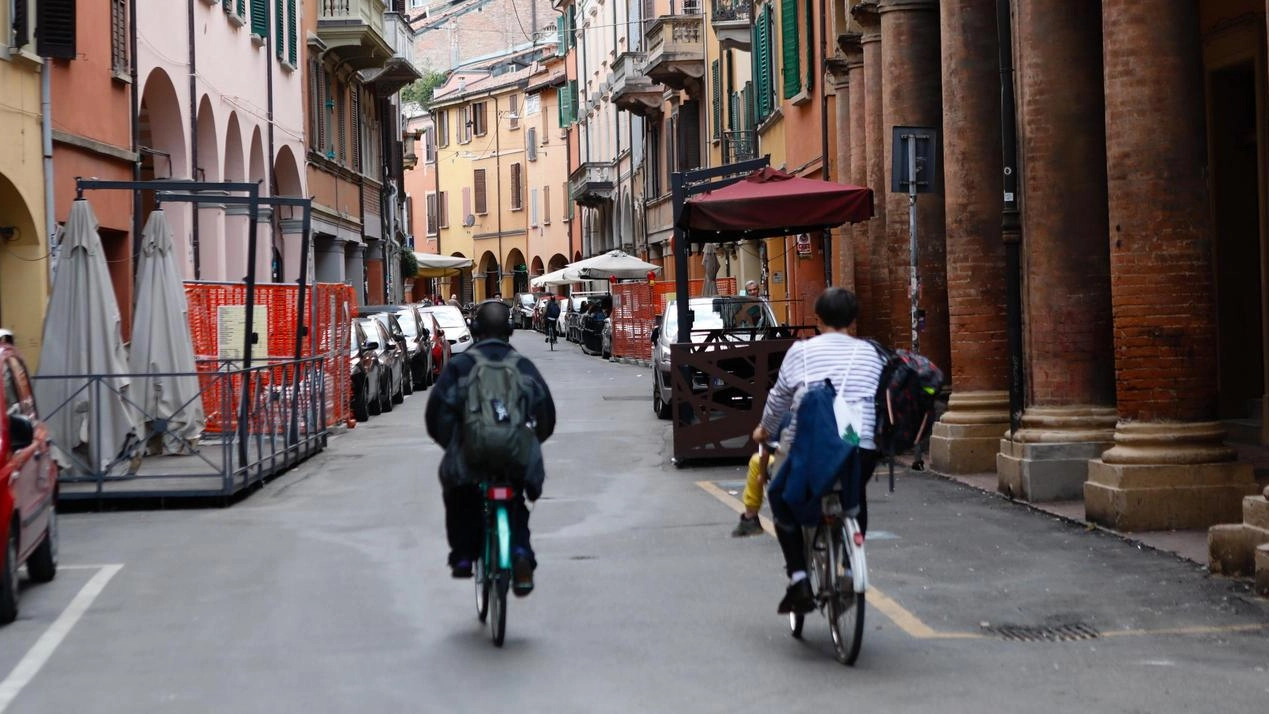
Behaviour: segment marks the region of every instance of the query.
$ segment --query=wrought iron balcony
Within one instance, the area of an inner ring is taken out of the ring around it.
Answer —
[[[614,166],[607,162],[584,162],[569,177],[570,196],[573,201],[581,205],[589,207],[596,207],[613,199],[615,181],[614,176]]]
[[[395,49],[387,40],[385,33],[385,17],[386,8],[384,0],[318,0],[317,36],[326,46],[328,52],[353,69],[360,70],[381,68],[394,54]]]
[[[706,70],[703,18],[701,14],[662,15],[648,29],[646,37],[647,52],[646,73],[652,80],[677,90],[685,90],[694,97],[700,97],[703,76]]]
[[[612,102],[620,108],[640,116],[657,115],[661,110],[664,87],[653,82],[645,73],[645,54],[641,52],[625,52],[618,57],[613,67],[612,94]]]
[[[755,130],[746,130],[742,131],[731,131],[723,132],[722,139],[723,164],[735,163],[757,158],[757,135]]]
[[[737,49],[746,52],[750,50],[752,36],[749,0],[711,0],[712,4],[711,24],[723,49]]]

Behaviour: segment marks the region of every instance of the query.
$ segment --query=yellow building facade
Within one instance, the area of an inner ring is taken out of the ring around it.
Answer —
[[[4,138],[4,150],[0,152],[0,326],[13,331],[16,342],[32,370],[36,368],[40,352],[43,323],[50,287],[49,243],[47,238],[43,158],[41,144],[41,105],[40,82],[42,62],[34,53],[34,11],[27,18],[28,27],[15,29],[10,42],[0,43],[0,134]],[[8,4],[0,4],[0,25],[11,29],[14,24]]]

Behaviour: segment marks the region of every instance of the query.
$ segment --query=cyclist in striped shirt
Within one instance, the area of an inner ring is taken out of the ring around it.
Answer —
[[[794,344],[785,356],[776,384],[769,394],[762,419],[752,436],[757,443],[768,443],[784,416],[795,409],[795,403],[806,385],[829,379],[845,399],[860,403],[862,412],[862,426],[859,445],[863,477],[860,482],[858,523],[863,531],[867,528],[866,484],[876,466],[877,454],[874,439],[876,419],[874,401],[884,364],[874,345],[848,334],[860,310],[855,295],[847,289],[832,286],[818,297],[814,305],[820,335]],[[809,612],[816,607],[807,574],[803,532],[779,493],[769,492],[768,497],[776,524],[777,535],[786,563],[789,585],[778,609],[779,614]],[[795,437],[796,421],[781,436],[781,444],[790,444]]]

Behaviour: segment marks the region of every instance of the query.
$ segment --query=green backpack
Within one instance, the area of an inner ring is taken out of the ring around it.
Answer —
[[[537,440],[531,421],[531,408],[528,391],[519,368],[522,357],[511,351],[504,360],[493,360],[474,348],[466,353],[476,362],[467,377],[462,426],[462,440],[464,456],[469,467],[489,475],[522,476],[530,463]]]

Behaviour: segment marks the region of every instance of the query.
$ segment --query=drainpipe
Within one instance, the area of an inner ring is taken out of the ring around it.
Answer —
[[[187,32],[189,77],[190,143],[190,179],[197,179],[198,163],[198,124],[197,117],[198,101],[196,81],[197,69],[195,35],[195,7],[194,0],[187,0],[188,20]],[[194,276],[196,280],[201,278],[200,238],[200,230],[197,204],[193,204],[191,230]]]
[[[820,38],[819,56],[820,75],[818,84],[821,97],[821,152],[822,180],[829,181],[831,176],[829,150],[828,99],[825,83],[825,76],[827,72],[827,0],[820,0]],[[832,229],[825,229],[823,233],[824,271],[825,289],[833,285],[833,273],[832,266],[834,259],[832,248]]]
[[[1021,283],[1021,248],[1023,237],[1018,198],[1019,193],[1017,132],[1014,87],[1013,51],[1010,0],[996,0],[1001,82],[1001,101],[1003,165],[1003,187],[1002,236],[1006,251],[1006,318],[1010,365],[1009,375],[1010,429],[1011,437],[1020,427],[1020,420],[1024,405],[1023,329]]]
[[[142,164],[140,144],[139,103],[142,89],[139,83],[137,55],[137,5],[140,0],[129,0],[129,69],[131,82],[130,91],[131,148],[135,157],[133,164],[133,181],[141,181]],[[142,199],[140,191],[132,191],[132,249],[134,264],[134,269],[140,253],[140,244],[139,237],[142,230]]]
[[[496,176],[497,210],[498,252],[496,263],[498,267],[497,274],[497,286],[496,293],[501,293],[501,281],[504,267],[502,212],[502,206],[500,158],[500,117],[498,97],[493,96],[495,122],[494,126],[495,134],[495,156]],[[489,290],[488,276],[486,279],[486,294]]]
[[[54,176],[51,111],[51,59],[45,57],[41,69],[41,123],[43,154],[44,182],[44,202],[46,225],[46,233],[49,251],[48,265],[50,284],[54,281],[56,272],[57,248],[55,235],[57,226],[55,211]]]
[[[274,164],[275,154],[274,113],[274,64],[276,55],[274,51],[280,38],[274,36],[275,32],[267,32],[265,65],[266,63],[266,94],[267,100],[266,111],[267,125],[266,129],[267,151],[265,170],[266,186],[262,194],[273,196],[276,191]],[[269,264],[273,266],[273,256],[274,242],[280,234],[280,210],[274,210],[271,214],[270,246],[268,246]],[[266,27],[275,30],[272,26],[270,3],[265,2]],[[253,255],[252,260],[257,258]]]

